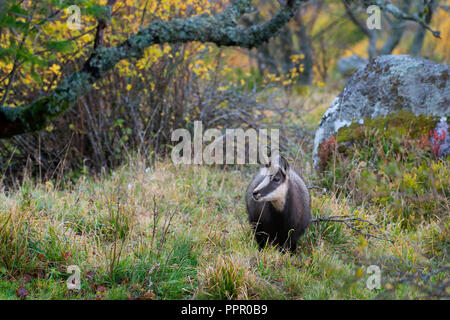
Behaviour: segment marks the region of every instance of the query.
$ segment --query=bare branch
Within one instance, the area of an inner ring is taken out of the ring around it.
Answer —
[[[344,215],[342,216],[332,216],[324,218],[319,217],[311,220],[311,223],[322,222],[341,222],[351,229],[363,235],[364,236],[392,242],[393,241],[385,236],[381,230],[381,225],[376,224],[368,220],[348,215]],[[371,233],[363,232],[369,228],[373,229],[377,232],[380,233],[384,236],[382,237],[377,236]],[[353,224],[351,224],[355,222],[363,223],[364,225],[360,226],[356,226]]]
[[[347,14],[350,19],[366,36],[370,38],[371,37],[371,33],[364,23],[357,18],[349,4],[348,0],[342,0],[342,4],[343,3]]]
[[[103,45],[104,31],[107,26],[108,21],[112,12],[112,8],[113,8],[116,2],[116,0],[108,0],[106,7],[108,11],[107,18],[105,19],[106,18],[99,19],[95,38],[94,45],[94,49],[96,49],[101,46]]]
[[[402,20],[407,20],[416,22],[424,28],[432,33],[435,38],[440,38],[440,31],[434,30],[422,19],[416,14],[409,15],[397,7],[392,4],[392,3],[381,0],[374,1],[364,1],[370,4],[379,6],[381,10],[391,13],[395,18]]]

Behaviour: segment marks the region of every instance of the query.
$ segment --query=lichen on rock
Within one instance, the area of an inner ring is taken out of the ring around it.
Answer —
[[[400,135],[408,130],[412,131],[433,130],[440,118],[450,119],[450,90],[449,81],[450,67],[424,59],[405,55],[387,55],[378,57],[368,63],[365,68],[358,70],[349,80],[343,91],[333,102],[321,120],[315,136],[313,155],[314,165],[316,169],[323,167],[319,154],[320,148],[322,143],[338,133],[337,143],[342,142],[356,133],[354,129],[362,124],[372,124],[380,130],[386,130],[383,126],[397,122],[406,126],[396,126],[395,131]],[[348,130],[340,128],[350,127]],[[379,119],[374,122],[370,119]]]

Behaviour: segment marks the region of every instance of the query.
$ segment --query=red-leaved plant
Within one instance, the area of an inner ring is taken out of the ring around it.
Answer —
[[[443,144],[446,138],[446,132],[443,128],[442,130],[442,134],[439,133],[437,129],[430,131],[431,143],[431,149],[433,153],[435,156],[439,156],[439,153],[441,145]]]

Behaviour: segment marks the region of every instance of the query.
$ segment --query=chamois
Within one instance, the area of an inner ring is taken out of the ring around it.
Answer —
[[[302,178],[294,169],[290,168],[286,159],[282,157],[277,157],[266,165],[262,167],[249,185],[246,192],[246,206],[249,221],[253,229],[256,241],[261,250],[268,243],[272,244],[282,251],[286,251],[295,252],[298,240],[303,234],[311,221],[310,202],[310,196],[308,188]]]

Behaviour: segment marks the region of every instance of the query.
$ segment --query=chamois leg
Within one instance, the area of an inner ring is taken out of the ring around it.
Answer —
[[[298,238],[290,236],[284,243],[280,249],[284,252],[288,251],[289,252],[292,254],[296,253],[297,243]]]
[[[267,233],[260,231],[256,231],[255,236],[256,241],[258,245],[259,249],[260,250],[264,249],[268,241],[268,237]]]

